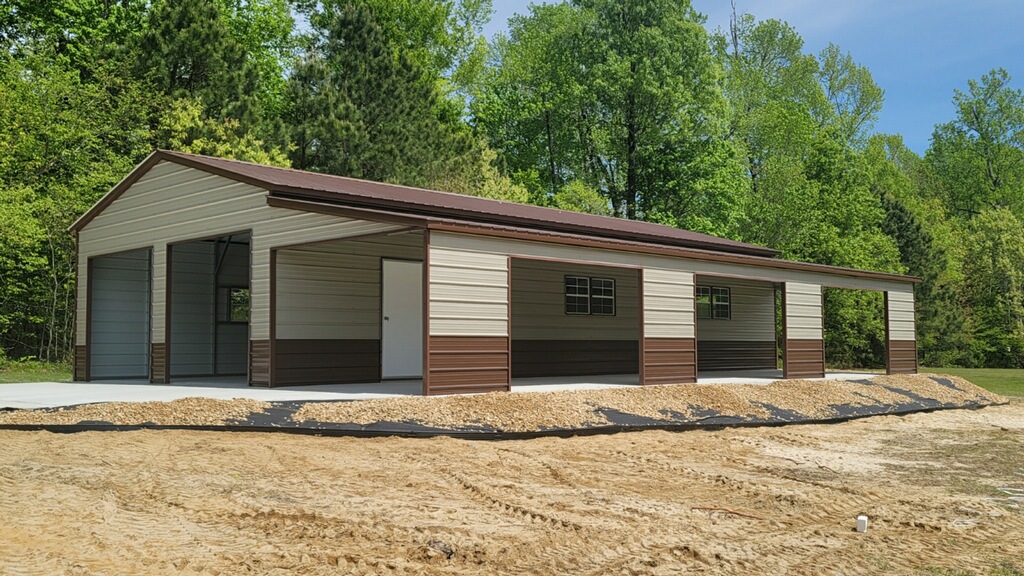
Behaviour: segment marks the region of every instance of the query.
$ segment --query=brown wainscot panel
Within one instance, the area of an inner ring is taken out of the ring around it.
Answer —
[[[639,357],[638,342],[634,340],[514,340],[512,342],[512,374],[513,378],[556,376],[579,376],[609,374],[636,374],[639,369]]]
[[[823,378],[825,374],[824,349],[823,340],[786,339],[784,353],[784,378]]]
[[[713,341],[697,340],[698,370],[705,370],[770,369],[777,369],[776,341]]]
[[[428,376],[424,392],[428,395],[462,393],[474,393],[510,390],[509,341],[507,337],[475,336],[429,336],[428,341]]]
[[[696,382],[697,377],[695,340],[691,338],[645,338],[643,344],[643,364],[640,381],[641,384],[662,384],[691,383]]]
[[[887,351],[887,374],[916,374],[918,370],[916,341],[902,340],[889,340]]]
[[[271,385],[270,376],[270,340],[249,340],[249,385],[254,386],[266,387]]]
[[[275,349],[274,386],[357,383],[376,382],[380,381],[381,349],[380,341],[376,339],[277,339]]]
[[[167,348],[165,343],[151,343],[150,358],[150,383],[165,384],[169,383],[167,360]]]
[[[86,381],[89,379],[88,356],[88,348],[83,345],[77,345],[74,347],[73,366],[74,381]]]

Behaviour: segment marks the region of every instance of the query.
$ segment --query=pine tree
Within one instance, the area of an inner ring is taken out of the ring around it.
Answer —
[[[926,365],[935,366],[960,365],[974,365],[979,359],[973,357],[966,333],[965,318],[955,287],[943,281],[943,274],[947,266],[947,256],[915,215],[903,202],[890,194],[881,193],[881,201],[886,214],[882,226],[883,231],[897,243],[902,264],[906,267],[908,275],[920,277],[923,281],[914,288],[917,312],[916,325],[919,360]]]
[[[292,74],[288,94],[290,102],[285,122],[291,127],[293,165],[298,168],[376,180],[425,186],[443,173],[451,160],[470,152],[469,141],[437,118],[439,97],[434,81],[407,54],[388,43],[368,8],[351,4],[340,6],[329,18],[316,19],[324,28],[317,30],[319,38]]]
[[[255,125],[260,117],[257,94],[258,76],[253,65],[249,62],[241,45],[232,38],[220,16],[217,6],[210,0],[161,0],[150,9],[148,25],[141,37],[136,57],[136,74],[147,81],[152,89],[164,97],[155,101],[154,119],[158,116],[161,108],[167,108],[167,102],[184,98],[200,100],[208,116],[219,119],[228,118],[237,119],[246,127]]]

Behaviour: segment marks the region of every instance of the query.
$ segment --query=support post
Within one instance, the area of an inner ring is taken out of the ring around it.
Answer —
[[[791,282],[787,282],[782,285],[783,339],[783,378],[824,378],[825,372],[822,313],[822,290],[820,285]]]
[[[150,370],[150,382],[157,384],[170,384],[170,348],[172,260],[172,246],[165,244],[153,246],[151,253],[151,303]]]
[[[697,382],[697,367],[695,336],[695,275],[691,272],[675,270],[643,269],[640,273],[640,313],[641,317],[640,350],[640,384],[671,384]]]
[[[884,299],[886,335],[886,369],[888,374],[916,374],[918,370],[915,323],[915,312],[914,295],[911,287],[904,291],[886,291]]]

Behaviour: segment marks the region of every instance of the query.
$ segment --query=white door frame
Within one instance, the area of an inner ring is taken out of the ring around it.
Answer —
[[[404,379],[423,378],[423,261],[417,260],[381,258],[381,379]],[[401,276],[396,280],[395,275]]]

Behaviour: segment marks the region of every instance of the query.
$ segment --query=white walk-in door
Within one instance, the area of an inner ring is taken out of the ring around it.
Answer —
[[[384,259],[383,261],[382,288],[382,378],[420,378],[422,374],[423,342],[423,278],[421,262]]]

